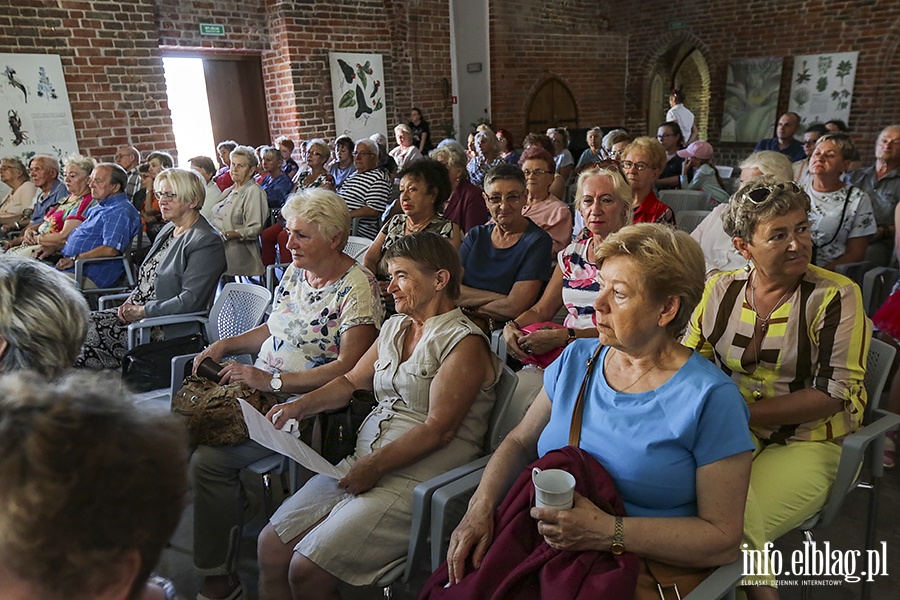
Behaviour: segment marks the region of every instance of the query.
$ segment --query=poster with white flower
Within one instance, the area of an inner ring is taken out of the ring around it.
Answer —
[[[357,140],[375,133],[387,134],[383,61],[380,54],[343,53],[329,53],[329,58],[334,106],[336,132],[338,136],[345,135]]]
[[[832,119],[839,119],[848,124],[858,58],[858,52],[838,53],[795,56],[789,106],[789,110],[798,113],[801,118],[801,128],[816,123],[823,123]]]

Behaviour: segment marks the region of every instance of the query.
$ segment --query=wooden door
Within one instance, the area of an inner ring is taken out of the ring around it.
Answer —
[[[234,57],[204,56],[203,60],[210,114],[214,138],[217,143],[224,140],[231,140],[254,147],[272,143],[267,115],[265,93],[260,56]]]
[[[544,133],[549,127],[566,127],[570,129],[577,128],[578,124],[577,107],[573,96],[563,82],[556,78],[552,78],[542,85],[534,95],[528,109],[526,126],[528,132]]]

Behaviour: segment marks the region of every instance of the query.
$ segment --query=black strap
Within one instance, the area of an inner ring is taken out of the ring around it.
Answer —
[[[849,202],[850,196],[854,186],[848,186],[847,193],[845,197],[845,201],[843,205],[842,211],[839,223],[833,236],[830,240],[822,245],[822,247],[826,246],[834,241],[838,235],[843,225],[844,220]]]

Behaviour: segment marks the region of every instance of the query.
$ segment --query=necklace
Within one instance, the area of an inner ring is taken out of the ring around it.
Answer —
[[[784,293],[766,317],[761,318],[756,308],[755,297],[755,286],[751,281],[748,300],[751,308],[754,312],[756,316],[756,321],[759,325],[763,336],[765,336],[769,327],[769,323],[771,318],[774,313],[782,304],[793,291],[794,287],[793,285]]]
[[[631,383],[627,386],[616,391],[624,392],[633,387],[639,382],[647,375],[657,367],[657,363],[654,363]],[[617,356],[619,353],[617,350]]]
[[[408,215],[405,219],[406,228],[412,235],[421,231],[429,225],[433,219],[429,219],[426,221],[418,225],[414,225]]]

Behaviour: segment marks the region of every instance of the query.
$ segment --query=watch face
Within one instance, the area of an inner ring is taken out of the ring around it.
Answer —
[[[619,543],[613,543],[611,546],[611,550],[612,554],[616,555],[620,555],[624,553],[625,549],[623,544]]]
[[[281,376],[276,376],[271,380],[270,385],[274,391],[279,391],[282,387],[283,382],[282,381],[280,377]]]

